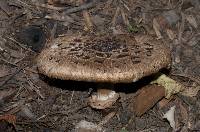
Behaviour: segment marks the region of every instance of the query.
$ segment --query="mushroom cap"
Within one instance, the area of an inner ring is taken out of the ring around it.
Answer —
[[[161,68],[168,67],[171,61],[170,52],[169,48],[161,41],[149,36],[114,35],[101,35],[97,36],[91,35],[77,35],[73,35],[60,37],[54,40],[49,48],[43,50],[37,59],[37,63],[39,72],[50,77],[66,80],[86,81],[91,82],[102,82],[123,83],[134,82],[143,77],[159,71]]]

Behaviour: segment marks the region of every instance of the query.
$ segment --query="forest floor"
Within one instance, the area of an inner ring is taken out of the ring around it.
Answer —
[[[14,0],[1,0],[0,3],[0,128],[4,131],[76,131],[76,127],[79,122],[84,120],[97,125],[107,132],[168,132],[173,130],[168,121],[163,118],[163,114],[173,106],[176,105],[175,114],[175,130],[184,132],[191,131],[200,131],[200,30],[200,0],[105,0],[88,0],[84,3],[83,0]],[[166,43],[171,50],[172,62],[171,68],[168,76],[185,86],[186,92],[176,94],[161,108],[160,104],[162,100],[156,103],[153,107],[140,117],[136,116],[130,107],[135,98],[138,88],[134,88],[134,83],[130,84],[117,84],[121,98],[110,108],[103,110],[92,109],[87,103],[87,99],[95,89],[95,83],[80,82],[72,81],[64,81],[48,78],[38,73],[37,66],[35,60],[40,51],[46,46],[45,44],[58,37],[64,34],[72,34],[77,32],[108,33],[113,33],[117,34],[124,33],[137,35],[138,34],[145,34],[155,36],[156,39],[160,39]]]

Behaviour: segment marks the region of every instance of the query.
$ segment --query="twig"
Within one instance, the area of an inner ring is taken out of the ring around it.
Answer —
[[[124,8],[128,10],[129,12],[130,10],[128,6],[127,7],[127,2],[126,2],[123,0],[118,1],[121,3],[119,4],[122,4]]]
[[[85,29],[86,31],[91,30],[92,30],[93,25],[88,11],[87,10],[83,10],[82,13],[83,13],[83,17],[85,21],[85,26],[86,24]],[[85,0],[79,0],[79,3],[82,4],[83,4]]]
[[[112,26],[115,26],[117,18],[119,15],[120,11],[120,7],[117,7],[117,8],[115,12],[114,16],[112,20]]]
[[[36,4],[38,3],[34,4],[34,6],[39,7],[40,7],[52,10],[60,11],[66,9],[66,7],[56,7],[51,5],[45,4]]]
[[[176,49],[175,53],[176,51],[175,56],[175,61],[176,63],[180,63],[181,59],[180,61],[180,55],[181,51],[180,53],[181,50],[182,36],[184,30],[185,22],[185,15],[182,13],[181,12],[182,20],[179,28],[178,35],[178,46],[177,44]]]
[[[185,24],[185,16],[182,12],[181,15],[182,18],[181,23],[179,28],[178,37],[179,44],[181,44],[182,40],[182,36]]]
[[[24,46],[22,46],[24,45],[20,43],[14,39],[10,37],[5,37],[8,39],[14,42],[23,49],[27,50],[31,52],[35,52],[30,49]]]
[[[55,37],[56,32],[58,24],[59,23],[55,22],[52,29],[50,33],[50,38],[52,41]]]
[[[97,5],[95,4],[99,1],[97,0],[93,0],[92,2],[81,5],[80,6],[69,9],[63,12],[64,15],[66,15],[77,12],[91,8],[92,8]]]
[[[20,67],[16,64],[11,62],[6,60],[7,59],[0,58],[0,60],[6,63],[16,67]]]
[[[129,25],[129,21],[126,15],[126,14],[123,9],[120,9],[123,20],[125,25],[128,26]]]
[[[98,126],[103,126],[105,124],[112,118],[116,115],[116,112],[112,112],[110,113],[104,117],[102,121],[99,122]]]
[[[69,104],[71,105],[74,94],[74,89],[73,91],[70,99],[70,103]]]
[[[0,60],[4,61],[6,63],[19,68],[20,66],[15,63],[10,62],[2,58],[0,58]],[[27,68],[22,69],[36,74],[38,74],[38,72],[34,70]],[[22,59],[20,61],[22,61]],[[18,63],[19,61],[17,62]],[[24,59],[24,58],[23,58]]]
[[[29,80],[27,76],[26,79],[27,77],[27,82],[31,88],[31,90],[36,92],[42,99],[46,99],[45,98],[41,93],[38,86],[36,85],[31,81],[30,82],[30,78]]]
[[[193,81],[200,85],[200,80],[196,78],[189,75],[184,74],[180,74],[172,73],[172,75],[179,76],[183,77],[188,78]]]
[[[147,128],[139,131],[142,132],[146,132],[153,131],[157,131],[155,130],[159,128]]]
[[[8,78],[0,85],[0,90],[4,88],[1,88],[6,84],[7,84],[9,80],[10,80],[22,70],[24,69],[22,68],[21,68],[17,70]]]
[[[17,4],[25,6],[30,8],[31,6],[24,2],[20,0],[18,0],[14,1],[18,3]]]

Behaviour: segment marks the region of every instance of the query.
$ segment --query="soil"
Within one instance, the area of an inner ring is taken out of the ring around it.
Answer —
[[[152,131],[157,132],[166,132],[173,131],[168,121],[163,118],[163,114],[172,106],[176,105],[175,117],[176,127],[176,131],[200,131],[200,93],[198,89],[200,86],[200,3],[198,0],[186,0],[182,1],[176,0],[148,0],[88,0],[81,6],[88,9],[83,11],[80,5],[81,0],[19,0],[14,1],[10,0],[1,0],[0,3],[0,116],[9,123],[0,120],[0,131],[70,131],[76,131],[75,127],[82,119],[96,124],[101,124],[103,131],[110,132],[148,132]],[[120,94],[120,99],[110,108],[103,110],[92,109],[87,102],[91,94],[96,91],[96,83],[70,81],[66,81],[49,78],[38,73],[35,60],[37,56],[44,48],[48,47],[51,41],[55,38],[64,34],[72,34],[77,32],[84,33],[90,32],[97,34],[113,33],[118,34],[124,33],[136,35],[141,34],[153,35],[158,39],[162,39],[171,49],[172,62],[171,69],[166,72],[168,76],[181,83],[187,90],[186,94],[178,93],[161,109],[158,102],[156,105],[138,118],[131,108],[138,90],[150,81],[151,77],[143,78],[136,83],[126,84],[116,84],[116,89]],[[5,114],[13,117],[11,119],[5,118]],[[89,18],[92,22],[92,26],[89,21],[84,20]],[[89,17],[85,14],[89,13]]]

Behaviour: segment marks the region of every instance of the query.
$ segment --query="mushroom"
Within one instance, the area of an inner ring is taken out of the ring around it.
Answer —
[[[171,61],[170,56],[169,50],[163,42],[152,37],[146,35],[142,36],[120,35],[89,35],[75,34],[73,35],[60,37],[54,40],[49,48],[43,50],[37,59],[37,63],[39,72],[49,77],[61,79],[66,80],[70,80],[92,82],[97,82],[99,85],[97,92],[97,95],[93,94],[89,99],[89,103],[91,107],[99,109],[103,109],[111,106],[119,98],[119,94],[114,91],[113,87],[115,83],[129,83],[134,82],[145,76],[147,76],[159,71],[162,68],[168,67]]]

